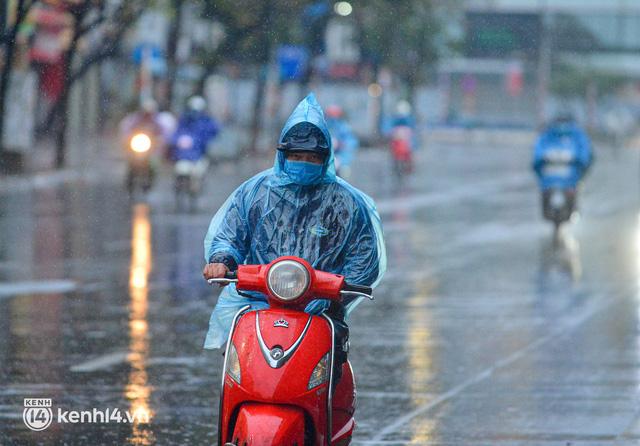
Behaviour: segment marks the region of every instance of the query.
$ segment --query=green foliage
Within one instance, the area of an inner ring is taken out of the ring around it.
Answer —
[[[225,38],[217,51],[223,59],[249,63],[264,63],[268,61],[273,47],[276,43],[293,42],[300,40],[300,18],[303,7],[311,2],[307,0],[264,0],[257,2],[253,0],[202,0],[203,6],[203,16],[219,22],[224,26]]]
[[[442,24],[437,15],[434,0],[352,0],[353,14],[348,20],[354,20],[358,29],[360,47],[366,57],[389,67],[403,78],[412,83],[419,81],[425,68],[436,61],[438,55],[437,40],[442,34]],[[295,43],[308,44],[316,34],[324,31],[323,24],[334,15],[332,9],[333,1],[327,1],[329,9],[328,15],[313,24],[302,18],[304,9],[319,0],[214,0],[200,0],[204,17],[221,22],[225,31],[225,39],[216,51],[217,55],[210,54],[214,61],[229,60],[251,64],[267,62],[275,45],[279,43]]]
[[[442,32],[442,24],[436,13],[436,8],[433,1],[425,0],[354,0],[353,4],[360,23],[360,43],[363,50],[380,63],[388,66],[409,83],[414,84],[419,81],[427,68],[437,60],[438,54],[437,40]]]

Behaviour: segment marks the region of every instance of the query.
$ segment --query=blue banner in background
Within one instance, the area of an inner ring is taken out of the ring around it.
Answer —
[[[309,60],[308,52],[305,47],[296,45],[281,45],[277,51],[277,60],[279,68],[279,76],[281,81],[290,81],[302,79],[306,72]]]

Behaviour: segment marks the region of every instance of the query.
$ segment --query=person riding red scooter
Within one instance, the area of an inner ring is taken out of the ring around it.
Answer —
[[[309,263],[297,257],[286,256],[277,259],[268,265],[239,265],[237,273],[229,273],[223,278],[209,279],[210,283],[228,284],[234,282],[238,290],[260,292],[268,296],[269,309],[249,312],[249,305],[239,311],[234,320],[227,345],[222,381],[219,424],[219,444],[232,445],[349,445],[355,425],[355,382],[349,361],[339,363],[334,346],[335,329],[331,318],[326,315],[315,316],[305,313],[304,309],[312,299],[323,298],[338,304],[346,297],[367,297],[372,299],[370,287],[347,284],[343,276],[313,269]]]
[[[225,282],[237,271],[237,282],[225,287],[211,316],[205,348],[218,348],[228,341],[221,406],[219,435],[221,444],[348,444],[353,426],[353,374],[347,361],[348,341],[347,316],[380,280],[386,268],[386,257],[380,220],[372,199],[336,176],[331,141],[322,110],[311,93],[297,106],[281,132],[274,167],[255,176],[240,186],[213,217],[205,241],[205,278]]]

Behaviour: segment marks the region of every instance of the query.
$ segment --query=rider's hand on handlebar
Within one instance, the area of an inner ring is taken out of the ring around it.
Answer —
[[[225,264],[221,263],[210,263],[205,266],[203,271],[203,275],[206,280],[214,278],[224,278],[226,274],[230,272],[229,268]],[[220,284],[220,286],[226,286],[226,284]]]

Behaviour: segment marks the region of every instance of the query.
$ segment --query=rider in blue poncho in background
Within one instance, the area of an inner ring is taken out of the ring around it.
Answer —
[[[205,99],[199,96],[194,96],[189,99],[185,113],[180,118],[176,130],[171,139],[169,147],[170,151],[169,158],[175,162],[182,160],[193,161],[198,161],[206,156],[209,142],[215,138],[219,132],[220,128],[217,122],[207,114],[206,109],[207,105]]]
[[[238,187],[217,212],[211,222],[204,243],[206,266],[204,272],[205,278],[222,277],[227,271],[236,269],[238,264],[266,264],[281,256],[290,255],[305,258],[315,269],[344,275],[349,283],[370,286],[378,284],[386,268],[386,257],[380,220],[372,199],[340,178],[336,177],[331,139],[322,110],[313,94],[309,94],[294,110],[281,132],[273,168],[261,172]],[[239,295],[232,284],[223,290],[211,317],[204,348],[217,348],[225,344],[233,317],[238,310],[247,303],[247,298]],[[345,318],[362,299],[356,298],[341,304],[331,304],[326,300],[316,299],[305,310],[313,315],[325,312],[335,321],[337,343],[345,344],[348,333]],[[265,296],[253,294],[254,299],[249,302],[254,310],[268,307]]]
[[[359,141],[345,118],[343,108],[337,105],[330,105],[326,110],[327,122],[327,126],[332,138],[332,146],[336,156],[336,165],[337,173],[343,178],[348,179],[351,171],[351,165],[358,149],[359,145]]]
[[[564,113],[555,118],[539,137],[535,146],[533,160],[533,168],[538,177],[541,189],[545,191],[553,187],[564,189],[572,189],[576,187],[589,168],[593,160],[593,156],[590,139],[587,135],[577,124],[570,114]]]

